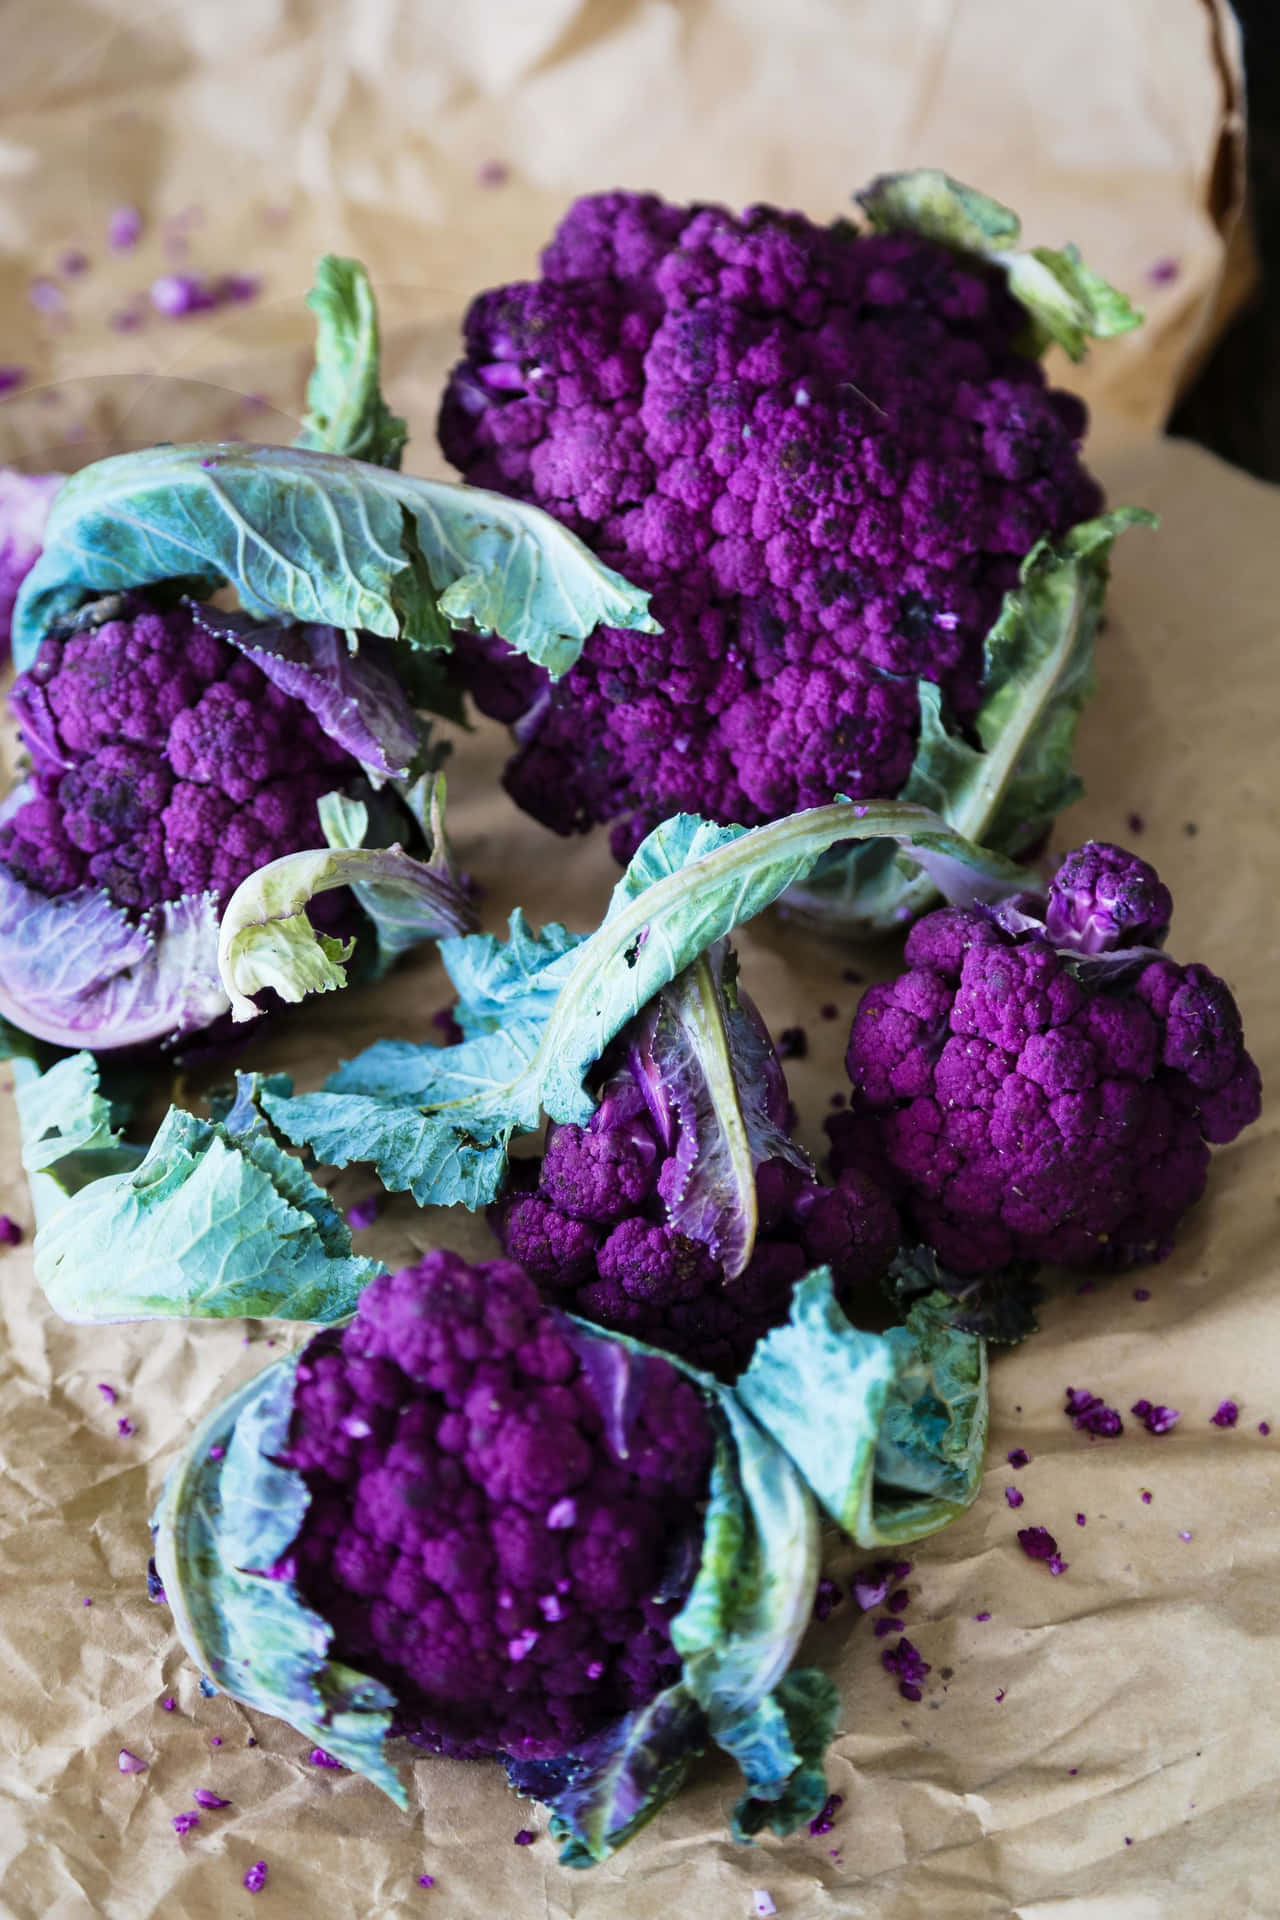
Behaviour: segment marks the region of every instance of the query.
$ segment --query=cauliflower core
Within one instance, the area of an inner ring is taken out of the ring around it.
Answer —
[[[611,820],[620,859],[660,820],[683,809],[750,826],[835,797],[891,797],[905,784],[918,735],[917,677],[935,680],[962,721],[979,705],[984,639],[1032,544],[1095,514],[1102,498],[1077,457],[1086,414],[1076,397],[1049,390],[1039,365],[1017,349],[1028,321],[997,271],[917,236],[865,236],[758,205],[737,218],[716,206],[674,207],[653,196],[611,192],[577,202],[542,257],[542,280],[489,291],[473,302],[438,424],[442,448],[467,481],[531,501],[558,517],[608,563],[650,591],[660,634],[596,630],[574,669],[556,685],[497,641],[462,641],[463,674],[481,710],[514,724],[520,746],[505,775],[512,797],[543,823],[565,834]]]

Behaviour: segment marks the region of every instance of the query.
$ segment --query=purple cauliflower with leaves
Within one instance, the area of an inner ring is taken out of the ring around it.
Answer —
[[[17,679],[9,699],[32,763],[27,794],[0,826],[0,865],[32,891],[52,899],[84,886],[102,890],[115,905],[138,915],[184,895],[209,893],[220,903],[258,866],[321,841],[315,805],[324,794],[351,783],[361,772],[358,764],[299,702],[273,685],[255,662],[201,626],[186,606],[164,611],[137,598],[115,619],[64,638],[46,638],[34,665]]]
[[[1229,988],[1202,964],[1180,965],[1159,950],[1171,918],[1172,896],[1149,865],[1121,847],[1092,843],[1066,856],[1043,901],[1023,896],[989,910],[946,908],[920,920],[906,939],[906,972],[864,994],[853,1022],[846,1059],[853,1091],[851,1110],[828,1120],[835,1168],[867,1171],[897,1196],[914,1231],[957,1275],[976,1274],[1018,1260],[1118,1268],[1166,1257],[1181,1217],[1204,1191],[1212,1145],[1228,1143],[1259,1116],[1261,1079],[1244,1043],[1241,1017]]]
[[[713,1441],[708,1409],[696,1388],[663,1361],[648,1360],[624,1454],[615,1449],[586,1367],[529,1278],[506,1260],[475,1267],[448,1253],[431,1252],[419,1264],[371,1283],[346,1331],[319,1334],[298,1365],[286,1464],[303,1476],[310,1496],[305,1520],[285,1564],[302,1597],[334,1630],[331,1657],[385,1682],[396,1696],[398,1730],[429,1751],[472,1757],[499,1754],[530,1761],[557,1756],[677,1681],[681,1667],[668,1633],[698,1564]]]
[[[596,1111],[586,1126],[550,1123],[540,1164],[519,1163],[517,1177],[537,1182],[508,1193],[491,1209],[490,1218],[504,1251],[523,1266],[549,1298],[593,1322],[645,1341],[729,1380],[742,1371],[763,1334],[786,1320],[796,1282],[817,1265],[830,1267],[837,1298],[845,1303],[858,1286],[881,1279],[898,1249],[897,1210],[874,1180],[852,1168],[833,1186],[823,1186],[789,1136],[790,1109],[782,1069],[759,1014],[736,988],[728,1024],[748,1126],[760,1127],[753,1169],[755,1230],[734,1260],[716,1186],[728,1184],[720,1162],[724,1141],[706,1119],[706,1101],[691,1093],[662,1050],[662,1032],[669,1010],[661,1000],[620,1039],[623,1062],[604,1081]]]
[[[750,826],[833,799],[894,796],[909,778],[919,730],[918,679],[936,682],[957,721],[971,720],[981,700],[984,640],[1033,545],[1094,515],[1102,497],[1078,458],[1086,411],[1074,395],[1052,390],[1025,346],[1027,316],[998,267],[911,232],[859,234],[847,220],[822,228],[801,215],[756,205],[737,217],[716,206],[673,207],[652,195],[610,192],[576,202],[542,256],[542,278],[481,294],[465,317],[466,356],[452,374],[438,422],[442,448],[467,481],[529,500],[557,516],[611,565],[651,592],[657,635],[599,629],[558,684],[493,641],[469,640],[460,652],[466,682],[481,710],[513,725],[518,746],[504,779],[517,804],[561,834],[612,821],[619,859],[662,817],[684,810]]]
[[[39,556],[42,547],[45,525],[53,500],[65,477],[62,473],[30,475],[11,469],[0,468],[0,663],[8,656],[13,609],[21,584]]]

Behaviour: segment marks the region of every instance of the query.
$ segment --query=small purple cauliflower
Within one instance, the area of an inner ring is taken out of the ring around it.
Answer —
[[[66,477],[60,473],[32,475],[0,467],[0,664],[8,657],[11,619],[19,588],[41,552],[45,526],[53,499]]]
[[[795,1284],[816,1265],[830,1266],[838,1299],[884,1274],[898,1247],[897,1209],[871,1178],[851,1168],[833,1188],[817,1183],[800,1156],[767,1158],[755,1171],[758,1227],[746,1266],[733,1278],[703,1237],[676,1224],[672,1213],[691,1185],[689,1138],[668,1091],[632,1046],[627,1063],[608,1079],[588,1126],[550,1124],[535,1189],[507,1193],[489,1213],[503,1250],[525,1268],[547,1296],[589,1320],[657,1346],[727,1380],[741,1372],[764,1333],[786,1320]],[[768,1097],[774,1126],[784,1131],[789,1107],[781,1071],[771,1049]]]
[[[454,369],[440,413],[440,445],[467,481],[537,503],[651,595],[659,634],[598,630],[558,684],[493,641],[469,640],[461,651],[465,679],[479,707],[514,727],[518,746],[504,778],[513,798],[542,823],[564,834],[612,821],[619,859],[662,817],[683,810],[750,826],[845,795],[887,797],[903,789],[917,745],[920,677],[937,683],[958,720],[971,719],[980,703],[984,640],[1033,545],[1094,515],[1102,496],[1079,462],[1086,411],[1074,396],[1049,389],[1039,365],[1022,350],[1028,318],[997,268],[914,233],[871,233],[757,205],[738,217],[716,206],[674,207],[651,195],[616,192],[586,197],[570,209],[542,258],[542,279],[483,293],[465,318],[466,358]]]
[[[835,1168],[868,1171],[897,1195],[917,1235],[957,1274],[976,1274],[1018,1260],[1119,1268],[1167,1256],[1180,1218],[1204,1191],[1211,1145],[1229,1142],[1260,1113],[1260,1079],[1244,1043],[1240,1014],[1228,987],[1203,965],[1179,965],[1158,951],[1171,919],[1172,897],[1149,865],[1122,848],[1092,843],[1066,856],[1042,903],[1024,895],[991,910],[942,909],[919,921],[906,940],[907,972],[866,992],[853,1022],[847,1056],[853,1095],[850,1111],[828,1120]]]
[[[585,1366],[528,1277],[506,1260],[475,1267],[448,1253],[431,1252],[417,1266],[374,1281],[345,1331],[319,1334],[298,1365],[286,1464],[303,1475],[310,1497],[304,1524],[284,1563],[302,1596],[335,1631],[330,1656],[382,1680],[396,1696],[398,1730],[429,1751],[472,1757],[499,1754],[530,1762],[557,1756],[678,1680],[681,1666],[668,1635],[698,1563],[713,1442],[712,1423],[698,1390],[664,1362],[650,1361],[624,1454],[615,1449]]]
[[[274,686],[254,662],[200,626],[184,606],[166,612],[135,598],[120,617],[66,638],[46,638],[34,665],[17,679],[9,699],[33,767],[27,797],[0,825],[0,864],[38,894],[53,898],[85,886],[100,889],[117,905],[136,915],[185,895],[211,893],[222,903],[251,872],[278,856],[318,844],[317,800],[360,774],[359,765],[297,701]]]

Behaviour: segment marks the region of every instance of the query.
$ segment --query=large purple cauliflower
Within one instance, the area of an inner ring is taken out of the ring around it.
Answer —
[[[201,626],[185,606],[164,612],[138,599],[123,615],[93,629],[45,641],[33,666],[19,677],[9,698],[31,760],[31,787],[0,827],[0,865],[37,894],[53,898],[87,886],[103,890],[114,904],[137,915],[184,895],[209,893],[222,903],[249,874],[270,860],[320,842],[316,801],[359,776],[359,765],[296,699],[274,687],[256,663]]]
[[[481,709],[514,725],[518,746],[505,782],[520,806],[562,834],[611,821],[620,859],[661,819],[682,809],[749,826],[834,798],[896,795],[911,769],[919,724],[918,678],[936,682],[961,723],[980,703],[984,640],[1031,547],[1096,513],[1102,496],[1078,459],[1086,412],[1075,396],[1049,389],[1038,363],[1023,352],[1028,318],[997,268],[912,233],[865,234],[759,205],[736,217],[716,206],[673,207],[654,196],[614,192],[573,205],[542,258],[542,278],[480,295],[465,318],[466,357],[453,371],[439,419],[441,447],[467,480],[547,508],[629,578],[650,590],[660,634],[597,630],[574,668],[557,684],[495,642],[470,641],[462,651],[466,680]]]
[[[0,663],[9,653],[11,616],[20,586],[40,553],[50,506],[65,477],[61,473],[32,475],[0,467]]]
[[[698,1564],[714,1432],[697,1389],[663,1361],[647,1360],[623,1455],[616,1447],[587,1370],[529,1278],[505,1260],[475,1267],[438,1251],[368,1287],[347,1330],[318,1335],[299,1363],[286,1463],[304,1476],[311,1502],[286,1564],[301,1594],[335,1631],[330,1656],[384,1681],[396,1695],[398,1729],[431,1751],[536,1760],[559,1755],[680,1678],[668,1631]]]
[[[1017,898],[992,911],[945,908],[919,921],[906,940],[907,972],[865,993],[853,1023],[847,1057],[853,1109],[828,1121],[836,1168],[868,1171],[898,1195],[916,1234],[961,1276],[996,1269],[1017,1258],[1081,1266],[1122,1267],[1167,1256],[1179,1220],[1204,1191],[1211,1145],[1228,1142],[1259,1116],[1260,1075],[1244,1044],[1240,1014],[1228,987],[1203,965],[1179,965],[1158,951],[1171,918],[1172,898],[1150,865],[1123,849],[1094,842],[1065,857],[1044,902]]]
[[[633,1336],[730,1380],[743,1369],[763,1334],[786,1320],[795,1284],[814,1266],[829,1266],[838,1299],[847,1302],[855,1287],[882,1277],[898,1248],[898,1218],[894,1206],[872,1179],[852,1168],[831,1188],[820,1184],[787,1136],[789,1106],[781,1066],[753,1007],[739,993],[737,1001],[765,1042],[752,1057],[754,1077],[743,1104],[759,1103],[776,1151],[755,1166],[756,1231],[743,1270],[731,1275],[710,1242],[716,1240],[713,1168],[718,1142],[697,1139],[696,1106],[651,1046],[652,1018],[624,1036],[625,1063],[605,1082],[596,1112],[586,1126],[551,1123],[540,1164],[520,1163],[518,1173],[537,1182],[503,1196],[489,1214],[504,1251],[526,1269],[548,1297],[590,1320]]]

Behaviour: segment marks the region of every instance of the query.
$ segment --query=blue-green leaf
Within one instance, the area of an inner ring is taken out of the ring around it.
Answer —
[[[733,1837],[746,1841],[766,1827],[781,1836],[812,1820],[824,1805],[829,1790],[823,1762],[839,1719],[839,1695],[831,1679],[816,1669],[798,1668],[787,1673],[748,1725],[744,1723],[739,1744],[731,1749],[745,1776],[749,1789],[735,1805],[732,1820]]]
[[[861,804],[841,801],[747,831],[684,815],[668,820],[646,839],[617,885],[601,927],[576,944],[557,927],[545,934],[546,970],[534,972],[537,956],[525,923],[512,921],[515,952],[508,965],[493,942],[446,944],[443,952],[452,970],[460,964],[475,1002],[463,1006],[475,1037],[452,1049],[379,1044],[339,1070],[322,1092],[271,1105],[272,1119],[289,1138],[334,1164],[372,1160],[387,1187],[410,1190],[421,1204],[486,1204],[502,1189],[512,1134],[535,1129],[543,1110],[558,1122],[585,1122],[595,1108],[584,1081],[616,1034],[674,977],[732,929],[779,898],[835,843],[886,837],[910,847],[920,859],[946,858],[972,874],[973,887],[995,898],[1033,884],[1032,877],[998,856],[981,853],[925,809],[896,802]]]
[[[38,1230],[83,1186],[107,1175],[132,1171],[142,1159],[145,1150],[124,1140],[110,1101],[101,1094],[98,1064],[91,1053],[81,1052],[58,1061],[41,1074],[29,1057],[14,1061],[14,1079],[23,1159]]]
[[[1136,329],[1145,316],[1120,292],[1086,266],[1076,248],[1019,250],[1020,221],[1013,211],[937,169],[919,169],[882,175],[855,197],[876,232],[906,231],[977,256],[1005,270],[1010,291],[1026,310],[1033,324],[1029,346],[1037,354],[1052,341],[1063,347],[1074,361],[1083,358],[1089,338],[1106,338]]]
[[[398,469],[407,437],[407,423],[388,409],[380,390],[380,340],[376,305],[368,276],[361,262],[326,253],[318,262],[315,283],[306,301],[318,319],[315,365],[308,384],[304,430],[296,443],[301,448],[347,456],[391,469]]]
[[[138,1164],[90,1178],[42,1219],[35,1243],[35,1274],[55,1310],[70,1321],[91,1322],[167,1317],[223,1317],[260,1314],[329,1324],[351,1313],[365,1284],[383,1270],[379,1263],[353,1255],[346,1222],[298,1159],[281,1149],[262,1115],[264,1101],[281,1097],[289,1082],[239,1076],[241,1096],[223,1119],[206,1121],[172,1107]]]
[[[975,1498],[981,1483],[988,1423],[986,1347],[983,1340],[954,1326],[954,1304],[946,1295],[935,1292],[911,1309],[905,1325],[890,1329],[885,1338],[893,1356],[895,1370],[877,1440],[873,1498],[858,1535],[860,1545],[897,1545],[933,1532],[966,1509]]]
[[[161,582],[185,581],[205,590],[225,582],[235,587],[245,611],[266,620],[285,619],[373,633],[428,651],[448,645],[447,626],[496,634],[558,678],[572,666],[587,635],[598,625],[653,631],[646,595],[599,562],[578,539],[538,508],[482,490],[406,476],[336,455],[269,446],[211,443],[154,447],[97,462],[69,478],[56,497],[41,556],[23,584],[14,613],[13,653],[19,669],[29,666],[53,619],[74,613],[87,598]]]
[[[287,1553],[304,1519],[309,1496],[301,1476],[274,1463],[287,1444],[297,1361],[292,1355],[270,1366],[222,1404],[194,1433],[168,1477],[153,1523],[156,1565],[178,1632],[190,1656],[218,1688],[249,1706],[283,1718],[341,1762],[370,1778],[404,1808],[408,1796],[384,1752],[395,1699],[383,1684],[327,1658],[333,1630],[300,1599],[292,1580],[272,1577],[271,1571]]]

